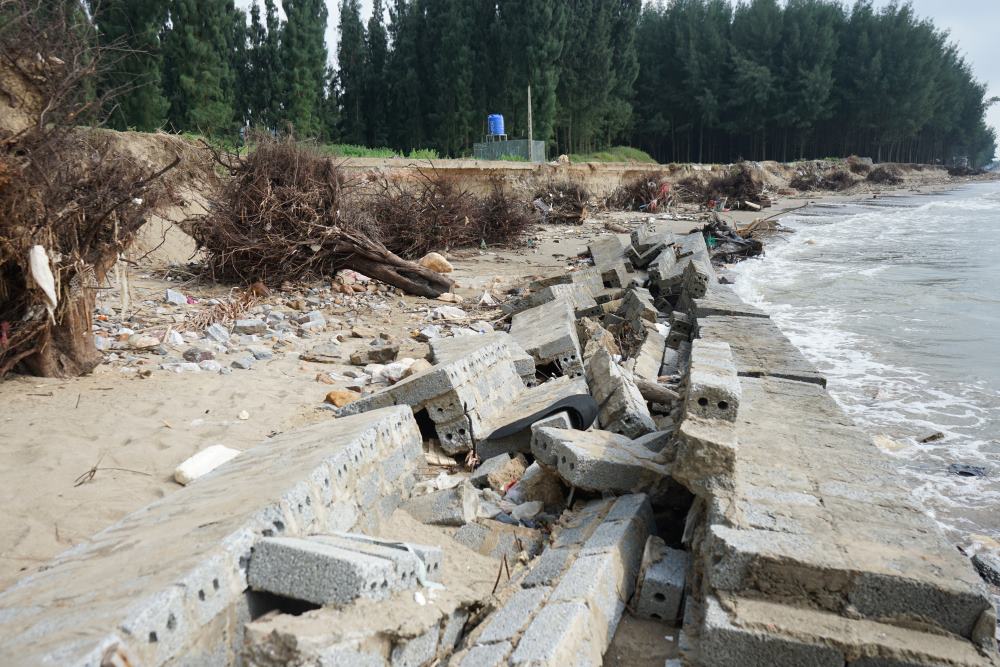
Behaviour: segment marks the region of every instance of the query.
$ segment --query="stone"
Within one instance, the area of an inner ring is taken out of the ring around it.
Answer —
[[[321,312],[313,310],[303,314],[297,315],[292,318],[293,322],[299,325],[309,325],[326,326],[327,323],[325,318]]]
[[[327,393],[325,400],[328,403],[333,405],[338,408],[342,407],[360,398],[361,394],[355,391],[343,390],[335,390]]]
[[[212,351],[196,347],[192,347],[184,351],[183,356],[184,359],[189,362],[198,363],[209,360],[215,359],[215,355]]]
[[[147,350],[157,347],[160,343],[159,339],[152,336],[140,334],[133,334],[128,337],[128,348],[136,350]]]
[[[690,556],[687,552],[667,547],[661,538],[651,535],[646,543],[637,583],[637,597],[636,611],[637,615],[673,624],[680,619],[687,572],[690,565]]]
[[[605,431],[580,431],[568,429],[541,428],[536,431],[537,443],[549,462],[555,460],[555,468],[561,478],[570,486],[590,491],[610,493],[631,493],[644,492],[657,494],[665,487],[669,471],[660,455],[625,437]]]
[[[224,370],[220,363],[214,360],[205,360],[198,364],[199,368],[203,371],[212,372],[219,372]]]
[[[342,362],[343,351],[338,343],[332,341],[315,345],[308,350],[300,353],[299,358],[302,360],[317,363],[338,363]]]
[[[255,319],[244,319],[235,321],[233,332],[237,334],[264,334],[268,330],[267,325],[263,320]]]
[[[237,359],[231,362],[230,366],[235,369],[246,370],[250,370],[253,366],[255,360],[253,356],[246,356]]]
[[[479,497],[474,487],[466,482],[452,488],[435,491],[428,494],[410,499],[403,504],[402,508],[419,521],[426,524],[450,526],[462,526],[476,519],[479,502]]]
[[[418,264],[435,272],[441,274],[445,274],[453,272],[454,268],[441,254],[434,252],[430,252],[419,260]]]
[[[166,289],[164,301],[171,304],[182,306],[188,304],[187,297],[180,293],[170,289]]]
[[[268,360],[273,359],[273,353],[270,349],[258,346],[248,348],[255,360]]]
[[[419,330],[418,334],[415,336],[417,340],[424,342],[428,342],[441,337],[443,332],[440,326],[436,325],[430,325]]]
[[[623,261],[625,254],[626,245],[619,236],[611,234],[600,236],[589,244],[588,250],[594,261],[595,266],[602,266]]]
[[[351,354],[351,363],[355,365],[364,365],[374,363],[384,364],[395,360],[399,350],[399,344],[381,344],[372,346],[368,346]]]
[[[474,551],[491,558],[500,559],[506,555],[509,565],[518,561],[523,550],[528,558],[532,558],[541,552],[544,547],[544,539],[540,530],[489,519],[480,519],[468,523],[457,530],[453,536],[456,541]]]
[[[437,300],[440,301],[452,303],[463,303],[463,298],[459,295],[450,292],[446,292],[441,294],[437,298]]]
[[[507,454],[507,461],[503,461],[501,457],[494,457],[501,459],[502,465],[498,466],[494,465],[491,470],[488,470],[485,475],[485,481],[487,486],[498,492],[505,492],[509,487],[523,476],[527,468],[528,464],[524,456],[520,454],[518,454],[512,458]]]
[[[562,603],[546,605],[533,620],[519,642],[510,659],[510,665],[514,666],[596,664],[601,664],[593,655],[587,663],[577,659],[579,652],[586,652],[590,645],[590,615],[587,605],[581,602]]]
[[[984,581],[994,586],[1000,586],[1000,554],[993,552],[982,552],[975,554],[972,558],[972,562],[978,572]]]
[[[557,474],[542,467],[536,461],[529,466],[517,484],[508,491],[506,499],[516,503],[535,501],[541,501],[546,509],[550,511],[556,511],[562,508],[565,503],[566,494]]]
[[[402,373],[402,378],[404,378],[426,372],[432,368],[432,364],[424,359],[417,359]]]
[[[440,306],[433,309],[431,313],[433,320],[459,320],[467,318],[468,316],[466,312],[460,308],[453,306]]]

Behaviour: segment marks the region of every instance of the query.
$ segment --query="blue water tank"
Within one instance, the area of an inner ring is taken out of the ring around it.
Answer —
[[[488,116],[488,133],[491,135],[505,135],[504,119],[502,115],[498,114],[492,114]]]

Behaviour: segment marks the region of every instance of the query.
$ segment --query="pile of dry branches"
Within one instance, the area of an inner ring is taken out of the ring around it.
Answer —
[[[801,168],[797,174],[789,182],[790,187],[803,191],[840,191],[848,189],[857,182],[849,170],[839,167],[832,167],[825,169],[812,165]]]
[[[435,297],[451,288],[451,280],[397,256],[381,243],[381,231],[376,221],[359,206],[351,184],[345,181],[338,164],[290,138],[280,139],[260,137],[255,150],[245,157],[215,155],[218,162],[230,170],[231,178],[210,206],[208,215],[186,221],[185,225],[207,254],[206,266],[214,278],[247,283],[262,282],[276,287],[284,282],[331,276],[340,269],[350,268],[414,294]]]
[[[390,250],[404,257],[416,259],[432,251],[484,246],[511,247],[519,245],[535,219],[531,209],[523,202],[510,197],[504,190],[499,179],[493,179],[490,193],[484,198],[458,187],[454,181],[437,173],[420,171],[417,183],[382,178],[365,198],[364,207]]]
[[[658,207],[663,206],[670,195],[670,188],[665,172],[657,172],[650,174],[643,175],[615,189],[606,200],[606,207],[613,210],[634,211],[655,211]]]
[[[534,194],[534,206],[541,211],[544,222],[581,225],[588,215],[588,207],[591,196],[590,192],[584,187],[570,181],[550,181],[545,187]]]
[[[902,174],[899,168],[893,165],[882,164],[873,168],[866,178],[868,182],[887,185],[897,185],[903,182]]]
[[[693,175],[679,181],[675,188],[677,195],[683,197],[685,201],[703,203],[713,199],[717,201],[727,198],[733,202],[745,201],[760,203],[764,194],[765,186],[761,173],[746,162],[742,162],[732,166],[723,174],[706,180]]]
[[[108,99],[94,96],[90,85],[103,66],[103,52],[94,45],[89,24],[74,3],[48,3],[35,0],[9,0],[0,5],[4,18],[0,41],[0,157],[0,377],[14,369],[44,376],[68,377],[88,372],[101,360],[91,337],[91,319],[97,290],[152,210],[169,197],[169,186],[160,178],[181,160],[159,165],[144,164],[124,150],[111,134],[76,128],[80,123],[100,121],[96,116]]]

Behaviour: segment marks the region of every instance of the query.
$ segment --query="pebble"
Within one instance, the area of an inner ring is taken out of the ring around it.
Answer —
[[[232,368],[247,370],[251,369],[254,363],[254,360],[252,356],[243,357],[233,361],[231,365]]]
[[[355,391],[343,390],[335,390],[330,392],[326,396],[325,401],[339,408],[344,406],[360,398],[361,394]]]
[[[460,308],[453,306],[440,306],[432,310],[432,319],[450,320],[455,319],[462,319],[467,317],[467,313]]]
[[[156,338],[151,336],[139,334],[131,334],[128,339],[129,348],[139,350],[156,348],[159,344],[159,340]]]
[[[187,305],[188,302],[186,297],[182,294],[174,290],[167,289],[165,295],[165,302],[175,305]]]
[[[170,330],[167,336],[167,343],[171,345],[178,346],[182,345],[186,342],[184,338],[178,331]]]
[[[430,252],[419,260],[418,264],[435,272],[441,274],[450,273],[454,271],[453,267],[444,256],[435,252]]]
[[[436,325],[430,325],[421,329],[420,329],[416,337],[420,342],[427,342],[442,336],[442,330],[440,326]]]
[[[203,371],[210,372],[219,372],[223,370],[229,370],[227,369],[223,369],[220,363],[212,359],[201,361],[198,365]]]
[[[227,329],[220,324],[216,323],[206,328],[205,335],[209,338],[220,343],[225,343],[229,341],[230,335]]]
[[[274,355],[272,351],[266,348],[259,347],[255,347],[249,349],[249,350],[256,360],[268,360],[272,359]]]
[[[262,334],[267,332],[267,326],[264,321],[257,319],[249,319],[245,320],[237,320],[234,327],[234,333],[239,334]]]
[[[186,362],[200,363],[209,360],[213,360],[215,357],[213,352],[204,349],[193,347],[184,351],[183,355],[182,355]]]
[[[355,365],[365,365],[371,363],[385,363],[390,362],[395,359],[399,351],[399,344],[380,344],[357,351],[351,354],[351,363]]]
[[[242,410],[238,415],[239,419],[244,421],[249,420],[250,416],[249,412],[245,410]]]

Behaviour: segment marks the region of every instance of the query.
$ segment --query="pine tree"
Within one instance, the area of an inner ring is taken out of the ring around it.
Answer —
[[[325,42],[325,30],[328,14],[324,0],[283,0],[283,6],[287,17],[282,34],[281,49],[281,71],[287,83],[284,105],[285,119],[292,127],[296,135],[303,137],[317,137],[323,132],[322,107],[325,94],[327,52]]]
[[[365,30],[361,20],[359,0],[341,0],[340,9],[340,41],[338,47],[338,80],[340,115],[340,135],[343,142],[354,144],[364,144],[367,136],[366,116],[364,107],[366,46],[365,45]]]
[[[504,45],[508,51],[511,65],[511,88],[508,99],[509,111],[515,132],[526,136],[528,128],[526,108],[527,104],[527,89],[530,84],[532,90],[533,132],[534,139],[548,142],[554,139],[559,75],[565,36],[568,9],[564,0],[498,0]]]
[[[202,132],[210,135],[231,133],[234,125],[234,76],[230,61],[235,8],[231,0],[172,0],[169,5],[170,28],[164,36],[164,89],[170,104],[168,118],[174,129]]]
[[[605,144],[609,145],[623,135],[632,122],[632,103],[635,85],[639,72],[639,65],[636,44],[637,27],[642,7],[642,0],[617,0],[613,7],[611,39],[612,57],[612,81],[604,115],[603,127]]]
[[[365,93],[364,107],[367,115],[367,142],[369,146],[384,146],[388,144],[387,89],[386,72],[388,52],[387,34],[384,22],[384,8],[381,0],[374,0],[372,15],[369,19],[366,36]]]
[[[388,142],[394,149],[404,151],[428,145],[423,123],[423,104],[432,102],[425,95],[421,82],[418,42],[422,33],[423,20],[416,3],[409,0],[395,0],[389,9],[390,19],[388,30],[391,48],[386,67],[388,118]]]
[[[162,58],[159,35],[167,16],[162,3],[155,0],[89,0],[89,5],[98,33],[99,43],[113,54],[105,60],[105,68],[98,83],[98,94],[109,92],[120,92],[113,101],[114,107],[109,110],[108,124],[115,129],[123,130],[132,128],[143,131],[152,131],[162,126],[166,118],[168,104],[162,93]]]
[[[467,0],[424,0],[426,11],[425,46],[430,66],[425,72],[429,76],[425,88],[425,98],[434,102],[424,107],[429,110],[427,120],[435,146],[444,154],[458,156],[470,147],[473,127],[472,87],[474,74],[470,38],[472,24],[471,5]]]
[[[561,152],[590,151],[599,135],[607,104],[614,83],[613,68],[614,53],[611,42],[612,20],[612,5],[605,0],[575,0],[570,3],[566,29],[567,37],[562,56],[557,92],[558,106],[558,123],[563,135],[559,143]]]

